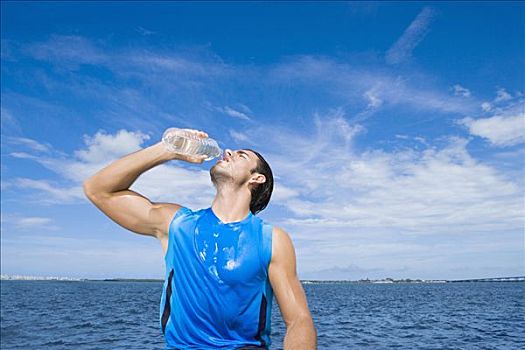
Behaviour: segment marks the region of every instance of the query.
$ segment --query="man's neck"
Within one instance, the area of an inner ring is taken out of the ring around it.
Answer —
[[[212,203],[212,209],[215,215],[224,223],[239,222],[246,218],[250,212],[250,208],[251,194],[247,188],[235,188],[224,186],[217,189],[217,193]]]

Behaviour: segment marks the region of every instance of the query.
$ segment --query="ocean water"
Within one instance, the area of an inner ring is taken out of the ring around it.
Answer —
[[[525,349],[525,283],[513,282],[487,283],[473,283],[423,284],[343,284],[329,283],[304,285],[310,307],[318,333],[318,348],[335,350],[362,349]],[[72,349],[77,350],[100,349],[164,349],[164,343],[158,324],[158,310],[162,284],[157,282],[108,282],[14,281],[1,281],[1,349]],[[272,349],[281,349],[285,330],[275,299],[272,314]]]

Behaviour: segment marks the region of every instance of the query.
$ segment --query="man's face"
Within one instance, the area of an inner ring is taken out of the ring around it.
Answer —
[[[229,149],[226,149],[222,158],[218,160],[214,166],[210,170],[212,178],[219,181],[224,181],[233,182],[236,184],[241,185],[247,182],[255,174],[251,174],[251,170],[255,168],[257,165],[258,158],[256,154],[251,151],[242,149],[233,151]]]

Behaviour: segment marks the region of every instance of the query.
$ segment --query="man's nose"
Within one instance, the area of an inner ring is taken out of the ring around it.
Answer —
[[[231,158],[233,154],[232,150],[228,149],[225,149],[224,153],[224,157],[225,159],[229,159]]]

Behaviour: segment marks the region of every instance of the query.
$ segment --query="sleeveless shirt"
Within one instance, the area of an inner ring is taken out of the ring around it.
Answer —
[[[166,273],[160,305],[160,326],[166,342],[166,349],[234,349],[253,344],[267,349],[271,343],[271,314],[273,291],[268,278],[268,267],[271,259],[272,237],[272,226],[264,222],[250,212],[246,218],[238,222],[224,223],[216,216],[211,208],[194,211],[183,206],[176,212],[169,226],[168,248],[165,257]]]

